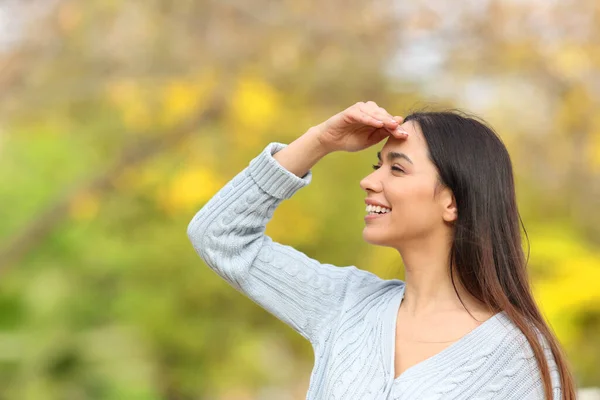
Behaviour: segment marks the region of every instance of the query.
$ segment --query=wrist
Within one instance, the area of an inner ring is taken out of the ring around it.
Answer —
[[[303,136],[307,137],[310,142],[312,140],[315,153],[321,158],[335,151],[333,149],[329,148],[323,140],[322,130],[319,125],[309,128],[308,130]]]
[[[300,177],[304,177],[311,168],[326,155],[330,153],[320,140],[319,131],[311,128],[304,134],[299,137],[284,148],[274,154],[273,158],[279,162],[279,164],[289,171]]]

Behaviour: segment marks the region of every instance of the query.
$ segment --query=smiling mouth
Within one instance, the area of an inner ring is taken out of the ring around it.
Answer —
[[[392,210],[388,208],[379,206],[367,205],[365,210],[369,216],[372,215],[384,215],[390,213]]]

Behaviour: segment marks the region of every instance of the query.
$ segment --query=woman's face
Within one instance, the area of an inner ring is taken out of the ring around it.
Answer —
[[[384,205],[393,211],[372,219],[365,220],[366,225],[363,231],[363,237],[368,243],[399,248],[401,244],[428,237],[437,230],[444,227],[444,220],[453,219],[455,215],[453,198],[449,189],[440,187],[435,198],[434,193],[437,180],[437,170],[427,156],[428,148],[417,122],[409,121],[400,126],[409,133],[408,139],[400,139],[390,136],[380,152],[381,159],[374,160],[380,167],[362,180],[359,186],[368,193],[366,197]]]

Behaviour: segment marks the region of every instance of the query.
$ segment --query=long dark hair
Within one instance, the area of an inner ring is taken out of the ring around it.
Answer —
[[[552,400],[552,385],[550,371],[538,333],[542,335],[549,345],[557,365],[564,400],[575,400],[575,383],[566,358],[556,337],[545,321],[535,301],[530,287],[519,224],[523,225],[517,206],[512,166],[509,154],[504,144],[495,131],[479,118],[457,109],[437,112],[427,111],[414,112],[407,116],[403,121],[414,121],[419,126],[428,145],[429,157],[438,170],[438,188],[444,186],[453,191],[459,215],[454,223],[454,233],[450,256],[450,271],[453,284],[457,293],[454,277],[454,271],[463,285],[472,295],[497,312],[504,311],[523,333],[532,347],[543,380],[546,399]]]

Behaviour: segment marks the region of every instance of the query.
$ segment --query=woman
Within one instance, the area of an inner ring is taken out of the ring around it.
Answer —
[[[311,341],[316,356],[306,399],[574,399],[574,382],[558,343],[542,317],[530,290],[522,248],[511,162],[505,146],[490,128],[475,120],[450,112],[412,114],[405,118],[393,116],[373,102],[359,102],[311,129],[288,145],[272,142],[198,212],[188,226],[188,235],[201,258],[227,282]],[[363,237],[369,243],[397,248],[406,267],[405,280],[384,280],[367,271],[351,266],[339,267],[319,262],[292,248],[275,242],[263,232],[278,205],[312,180],[311,168],[326,155],[336,151],[357,152],[387,139],[373,172],[359,183],[366,193],[367,213]]]

